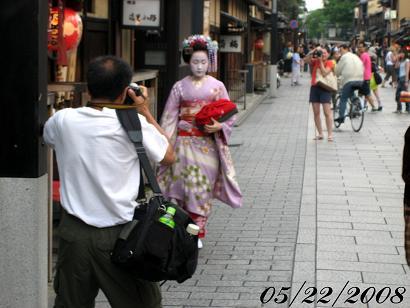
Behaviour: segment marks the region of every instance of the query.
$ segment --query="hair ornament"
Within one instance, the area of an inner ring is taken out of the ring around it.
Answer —
[[[208,51],[209,64],[208,71],[211,72],[217,72],[217,59],[218,43],[212,40],[209,36],[205,36],[201,34],[196,34],[189,37],[183,41],[182,45],[183,49],[183,53],[191,55],[194,51],[194,46],[200,46]]]

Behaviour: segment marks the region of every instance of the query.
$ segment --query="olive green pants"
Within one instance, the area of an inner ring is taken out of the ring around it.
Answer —
[[[95,306],[95,298],[101,288],[112,308],[154,308],[161,307],[161,295],[158,283],[149,282],[135,278],[128,272],[111,263],[110,258],[110,253],[121,230],[122,225],[105,228],[98,228],[90,226],[74,216],[68,214],[63,209],[60,224],[58,230],[59,240],[58,256],[56,274],[54,281],[54,288],[57,295],[55,301],[55,308],[91,308]]]

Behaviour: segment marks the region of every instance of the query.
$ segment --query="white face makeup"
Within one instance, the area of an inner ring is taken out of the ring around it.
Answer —
[[[204,51],[197,51],[192,54],[192,56],[190,60],[190,68],[192,73],[195,78],[202,78],[206,75],[208,68],[208,56],[206,52]]]

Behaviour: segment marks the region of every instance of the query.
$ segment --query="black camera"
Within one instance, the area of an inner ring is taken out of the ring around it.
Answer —
[[[145,100],[144,94],[143,96],[142,91],[139,85],[135,83],[131,83],[129,86],[129,88],[133,90],[136,96],[142,96]],[[124,102],[124,104],[128,105],[132,105],[134,102],[131,97],[127,94],[127,96]]]
[[[313,58],[318,58],[322,57],[323,53],[321,50],[315,50],[313,53]]]

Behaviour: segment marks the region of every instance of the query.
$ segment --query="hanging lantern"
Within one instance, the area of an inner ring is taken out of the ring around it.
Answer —
[[[77,48],[80,42],[82,34],[82,21],[80,16],[77,12],[72,9],[66,8],[64,11],[64,19],[63,34],[66,45],[67,50],[71,50]]]
[[[64,8],[64,14],[63,35],[66,51],[76,49],[81,39],[82,33],[82,21],[80,15],[75,11],[69,8]],[[59,22],[62,22],[58,19],[61,17],[58,13],[59,11],[58,7],[54,7],[50,9],[49,24],[48,51],[57,51],[59,48]]]
[[[264,43],[263,39],[260,38],[256,40],[254,44],[255,45],[255,49],[259,49],[259,50],[263,49],[264,45]]]

